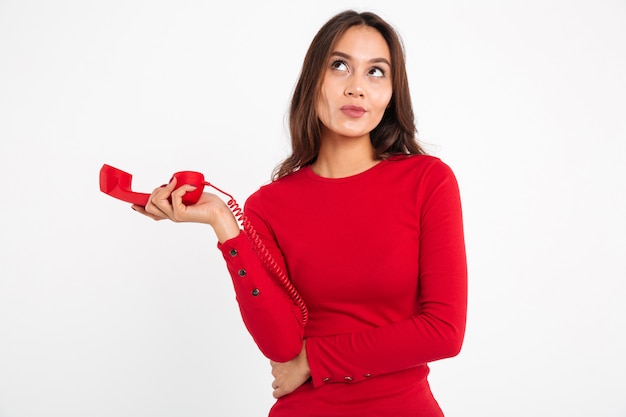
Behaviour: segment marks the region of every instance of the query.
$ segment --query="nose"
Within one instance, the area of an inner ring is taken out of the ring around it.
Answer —
[[[346,86],[345,95],[351,97],[358,97],[360,98],[364,96],[364,92],[358,81],[353,81]]]

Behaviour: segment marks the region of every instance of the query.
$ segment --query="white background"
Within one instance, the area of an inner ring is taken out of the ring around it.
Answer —
[[[99,192],[98,171],[104,162],[132,173],[134,189],[149,192],[179,170],[197,170],[242,201],[268,179],[273,168],[288,152],[284,114],[307,46],[320,26],[335,13],[347,8],[376,11],[396,27],[404,39],[419,134],[429,151],[451,165],[459,180],[463,197],[470,280],[469,318],[465,345],[460,356],[432,364],[431,385],[447,416],[626,416],[626,340],[626,266],[624,261],[626,226],[626,1],[580,1],[314,1],[219,2],[193,1],[0,0],[0,174],[2,202],[0,227],[0,417],[65,416],[265,416],[272,402],[268,365],[241,324],[231,284],[211,231],[205,226],[154,222],[133,212],[127,204]]]

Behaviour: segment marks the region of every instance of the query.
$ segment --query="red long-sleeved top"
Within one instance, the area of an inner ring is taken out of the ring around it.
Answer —
[[[243,234],[219,245],[231,275],[244,322],[262,352],[270,359],[281,362],[289,361],[300,352],[303,338],[307,340],[306,352],[313,378],[293,393],[278,400],[270,412],[270,416],[441,416],[442,412],[433,397],[427,382],[428,368],[427,363],[458,354],[464,337],[467,299],[467,272],[461,206],[457,182],[451,169],[437,157],[421,155],[392,157],[357,175],[334,179],[320,177],[307,167],[262,187],[249,198],[245,206],[246,215],[269,251],[305,300],[310,316],[306,326],[302,326],[301,312],[266,270],[249,239]]]

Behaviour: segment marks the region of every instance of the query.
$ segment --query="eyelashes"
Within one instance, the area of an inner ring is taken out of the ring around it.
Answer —
[[[378,78],[381,78],[385,76],[386,74],[384,70],[382,68],[378,67],[372,67],[368,73],[368,74]]]
[[[334,59],[331,63],[330,68],[337,71],[349,71],[350,67],[346,61],[341,59]],[[386,70],[378,66],[374,66],[367,70],[367,75],[371,76],[375,78],[382,78],[386,76]]]
[[[330,67],[333,69],[341,71],[346,71],[348,70],[348,66],[346,62],[343,60],[336,59],[338,60],[333,60]]]

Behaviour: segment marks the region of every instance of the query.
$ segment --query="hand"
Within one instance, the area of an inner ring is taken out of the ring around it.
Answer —
[[[304,340],[302,349],[299,355],[293,359],[284,363],[269,361],[272,368],[272,374],[275,378],[272,383],[273,393],[273,397],[277,399],[291,393],[307,381],[311,375],[306,352],[306,341]]]
[[[173,178],[171,182],[165,186],[156,188],[151,194],[145,207],[133,205],[134,210],[155,220],[161,220],[168,219],[175,222],[192,222],[209,224],[213,227],[220,242],[237,236],[240,230],[236,219],[228,206],[217,195],[204,192],[196,204],[186,206],[181,200],[187,191],[193,191],[196,187],[189,185],[183,185],[175,190],[177,178]]]

